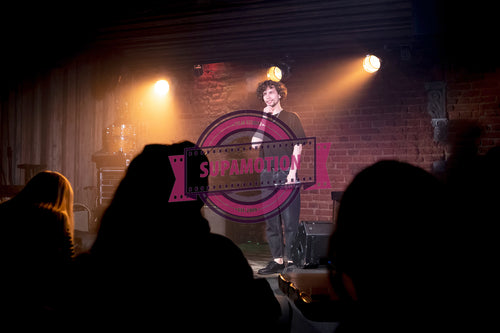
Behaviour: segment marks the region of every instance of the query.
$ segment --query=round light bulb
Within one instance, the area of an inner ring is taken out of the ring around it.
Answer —
[[[369,73],[373,73],[379,70],[381,66],[381,62],[379,58],[373,55],[368,55],[364,58],[363,63],[363,67],[365,71]]]
[[[278,82],[279,81],[282,79],[282,70],[277,66],[273,66],[268,69],[267,74],[268,79]]]
[[[161,96],[165,96],[169,91],[169,83],[165,80],[158,80],[155,84],[154,89],[156,94],[160,95]]]

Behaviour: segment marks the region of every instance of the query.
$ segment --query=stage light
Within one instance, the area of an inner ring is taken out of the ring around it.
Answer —
[[[277,66],[273,66],[269,68],[267,72],[267,78],[273,81],[277,81],[275,82],[281,81],[283,74],[281,68]]]
[[[154,89],[155,93],[161,96],[165,96],[169,91],[169,83],[165,80],[158,80],[155,84]]]
[[[363,67],[365,71],[369,73],[373,73],[379,70],[381,66],[381,62],[379,58],[373,55],[368,55],[364,58],[363,63]]]

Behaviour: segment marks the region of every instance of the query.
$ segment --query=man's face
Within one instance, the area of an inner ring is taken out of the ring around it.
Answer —
[[[275,107],[279,102],[280,101],[280,97],[274,86],[269,86],[263,93],[263,99],[267,106]]]

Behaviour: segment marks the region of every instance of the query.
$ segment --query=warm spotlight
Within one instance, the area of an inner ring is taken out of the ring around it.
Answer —
[[[282,70],[277,66],[273,66],[269,68],[267,72],[267,78],[273,81],[277,81],[275,82],[281,81],[282,77]]]
[[[160,95],[161,96],[165,96],[169,91],[169,83],[165,80],[158,80],[155,84],[154,89],[156,94]]]
[[[364,58],[363,63],[363,67],[365,71],[369,73],[373,73],[379,70],[381,66],[381,62],[379,58],[373,55],[368,55]]]

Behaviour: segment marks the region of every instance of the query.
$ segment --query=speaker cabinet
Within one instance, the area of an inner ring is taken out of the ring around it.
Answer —
[[[333,223],[329,222],[311,221],[302,221],[299,226],[292,253],[292,259],[295,265],[302,268],[313,268],[322,265],[327,264],[328,258],[329,240],[331,235],[333,232]]]

